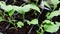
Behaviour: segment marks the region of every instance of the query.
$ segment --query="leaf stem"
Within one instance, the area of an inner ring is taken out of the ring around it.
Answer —
[[[13,23],[11,19],[8,17],[9,22],[14,26],[17,31],[17,28],[15,24],[16,23]]]
[[[23,20],[23,24],[25,21],[24,22],[25,18],[25,14],[26,13],[22,14]]]
[[[44,34],[44,31],[43,28],[42,28],[43,26],[42,24],[39,26],[39,29],[37,31],[39,31],[37,33],[39,33],[39,34]],[[40,31],[41,30],[41,31]],[[40,32],[40,33],[39,32]]]
[[[39,0],[36,0],[36,5],[37,5]],[[34,13],[32,15],[36,13],[36,10],[34,10]]]

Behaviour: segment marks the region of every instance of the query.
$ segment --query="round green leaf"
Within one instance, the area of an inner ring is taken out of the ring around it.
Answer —
[[[33,19],[31,22],[31,24],[38,24],[38,19]]]
[[[36,25],[37,23],[38,25],[38,19],[33,19],[32,21],[28,21],[27,19],[27,24],[31,25],[32,24]]]
[[[51,33],[57,32],[59,28],[59,26],[55,25],[49,25],[45,24],[44,26],[44,30]]]
[[[23,25],[24,27],[24,25],[20,20],[17,24],[17,27],[22,28]]]

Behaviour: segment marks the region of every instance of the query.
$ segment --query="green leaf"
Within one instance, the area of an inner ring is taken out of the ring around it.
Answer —
[[[55,21],[56,25],[60,26],[60,22],[56,22]]]
[[[54,25],[45,24],[44,26],[44,30],[48,32],[53,33],[57,31],[58,31],[59,27],[60,26]]]
[[[27,24],[31,25],[31,23],[28,19],[27,22]]]
[[[2,6],[6,5],[6,3],[2,1],[0,1],[0,5]]]
[[[8,12],[9,11],[13,9],[12,5],[6,5],[6,3],[2,1],[0,3],[1,9],[2,9]]]
[[[17,6],[13,6],[13,9],[21,14],[24,14],[25,13],[23,9],[23,7],[19,6],[21,7]]]
[[[9,16],[11,17],[14,13],[16,11],[12,10],[8,12]]]
[[[17,6],[13,6],[13,9],[16,11],[18,11],[23,7],[19,6],[21,7]]]
[[[60,7],[59,10],[60,12]]]
[[[32,9],[36,10],[40,13],[41,13],[39,8],[34,4],[27,4],[29,5],[25,5],[23,8],[24,11],[27,12],[28,12]]]
[[[51,33],[56,32],[59,28],[59,26],[54,24],[54,22],[52,22],[49,20],[45,20],[43,21],[44,25],[44,30]]]
[[[11,5],[7,5],[7,9],[6,7],[7,11],[11,11],[13,8],[13,6]]]
[[[3,21],[4,20],[0,15],[0,21]]]
[[[3,9],[5,8],[6,10],[5,6],[6,8],[6,3],[2,1],[0,1],[0,8]]]
[[[32,7],[28,4],[29,5],[25,5],[23,8],[24,12],[29,12],[30,11],[30,7]]]
[[[31,22],[31,24],[38,24],[38,19],[33,19]]]
[[[38,19],[34,19],[31,21],[27,21],[27,24],[31,25],[32,24],[36,25],[37,23],[38,25]]]
[[[47,19],[49,17],[50,13],[49,11],[46,15]]]
[[[24,25],[20,20],[17,24],[17,27],[22,28],[23,25],[24,27]]]
[[[54,23],[49,20],[45,20],[44,19],[43,24],[46,23],[44,24],[49,24],[53,25]]]
[[[60,11],[59,10],[55,11],[51,12],[51,13],[48,17],[47,15],[47,19],[50,19],[54,17],[55,16],[56,16],[60,15]]]
[[[31,9],[37,10],[40,14],[41,13],[40,9],[34,4],[31,4]]]
[[[44,5],[48,7],[49,9],[50,7],[50,6],[47,1],[44,1]]]
[[[15,8],[13,9],[17,11],[22,14],[23,14],[30,11],[32,9],[36,10],[40,13],[41,13],[39,8],[34,4],[29,4],[27,5],[26,5],[22,7],[20,6],[21,7],[16,6],[12,6]]]
[[[13,9],[11,5],[7,5],[6,7],[6,3],[2,1],[0,3],[1,9],[2,9],[8,12],[9,11]]]
[[[58,3],[59,3],[59,0],[51,0],[51,2],[54,6],[54,11],[55,9],[56,8]]]
[[[13,6],[11,5],[4,6],[6,5],[0,7],[7,12],[11,11],[13,8]]]
[[[0,10],[0,16],[2,14],[2,10]]]
[[[24,12],[23,8],[19,8],[21,9],[18,11],[20,14],[25,14],[25,10]]]
[[[59,2],[59,0],[51,0],[52,4],[57,5]]]

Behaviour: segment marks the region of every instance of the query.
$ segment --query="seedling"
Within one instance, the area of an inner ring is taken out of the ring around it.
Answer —
[[[53,10],[52,11],[51,7],[47,1],[44,1],[44,5],[48,7],[49,9],[50,7],[51,12],[48,12],[46,15],[47,19],[45,19],[39,27],[38,31],[37,29],[37,34],[44,34],[45,30],[47,32],[53,33],[58,31],[60,24],[59,22],[54,22],[56,23],[55,25],[53,21],[52,23],[52,19],[55,15],[56,16],[60,15],[60,7],[59,10],[54,10],[57,8],[57,4],[59,4],[60,2],[59,0],[54,1],[56,0],[51,0],[51,2],[53,6]],[[43,28],[44,28],[44,29],[43,30]],[[41,31],[40,32],[40,30],[41,30]]]
[[[2,11],[0,11],[0,16],[1,14],[0,19],[0,23],[2,21],[6,21],[13,25],[16,30],[17,30],[18,26],[20,28],[22,28],[22,26],[26,25],[24,24],[25,22],[26,21],[28,25],[32,25],[30,24],[34,25],[38,25],[39,29],[37,30],[37,34],[44,34],[45,30],[47,32],[53,33],[57,31],[58,31],[60,24],[59,22],[54,22],[56,23],[55,25],[53,21],[52,23],[52,19],[55,15],[56,16],[60,15],[60,9],[58,10],[54,10],[57,8],[57,4],[59,4],[60,2],[59,0],[54,1],[56,0],[51,0],[53,7],[53,9],[51,9],[51,7],[47,1],[44,1],[44,5],[48,7],[49,8],[51,12],[48,12],[46,15],[47,18],[43,21],[42,20],[42,24],[39,25],[38,23],[38,19],[37,18],[30,21],[24,18],[26,17],[24,16],[25,14],[26,13],[30,11],[31,9],[35,10],[34,13],[37,11],[41,14],[41,12],[38,6],[37,7],[38,0],[36,0],[36,4],[32,3],[22,6],[9,5],[6,5],[6,3],[2,1],[0,1],[0,7],[3,11],[4,10],[4,12]],[[22,21],[19,21],[16,23],[17,20],[12,19],[12,17],[15,11],[16,11],[21,14],[22,14],[23,19],[23,23]],[[4,19],[4,16],[8,15],[7,16],[9,17],[7,19],[9,20]],[[7,11],[8,14],[6,14]],[[3,14],[2,15],[2,13],[3,13]],[[17,25],[17,26],[16,27],[16,25]],[[56,28],[55,29],[55,27],[56,27]],[[43,28],[44,28],[44,29],[43,30]],[[30,31],[29,30],[29,32],[30,32]]]
[[[24,23],[25,17],[24,16],[26,12],[28,12],[32,9],[33,9],[39,12],[40,13],[41,13],[39,8],[34,4],[28,4],[22,7],[23,6],[18,6],[6,5],[6,3],[2,1],[0,1],[1,9],[3,9],[4,10],[4,15],[2,16],[5,16],[5,15],[9,16],[7,21],[13,25],[16,30],[18,28],[16,27],[22,28],[23,25],[24,27]],[[15,20],[11,19],[11,18],[15,11],[19,12],[18,13],[22,14],[23,20],[23,22],[19,21],[20,22],[14,23],[18,20]],[[28,23],[33,24],[38,24],[38,20],[36,19],[32,20],[30,23],[30,21],[26,24],[30,24]],[[2,22],[2,17],[1,18],[0,22],[1,20]],[[8,14],[5,13],[6,11]],[[17,23],[17,27],[16,25]],[[3,18],[4,18],[4,17],[3,17]]]

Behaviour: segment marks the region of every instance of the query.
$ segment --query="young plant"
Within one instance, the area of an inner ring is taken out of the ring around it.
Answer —
[[[18,6],[6,5],[6,3],[2,1],[0,1],[1,10],[2,8],[4,10],[4,14],[5,14],[4,17],[5,15],[9,16],[7,21],[13,25],[16,30],[18,26],[19,27],[22,28],[20,27],[24,26],[25,18],[24,16],[26,12],[28,12],[32,9],[33,9],[39,12],[40,13],[41,13],[39,8],[34,4],[28,4],[22,7],[23,6]],[[19,21],[16,23],[14,22],[18,20],[15,20],[11,19],[11,18],[15,11],[16,11],[21,14],[22,14],[23,18],[23,22]],[[38,24],[38,20],[36,19],[35,19],[30,22],[29,20],[28,24],[34,24]],[[5,13],[6,11],[8,14]],[[16,25],[17,23],[17,27]],[[34,22],[35,22],[36,23],[34,23]]]
[[[37,25],[38,23],[38,19],[34,19],[30,21],[28,20],[27,19],[27,24],[32,25],[30,24]]]
[[[59,22],[54,22],[56,23],[55,25],[53,21],[52,23],[52,18],[56,16],[59,16],[60,14],[60,7],[59,10],[54,10],[57,8],[57,4],[59,4],[60,2],[59,0],[54,1],[56,0],[51,0],[51,2],[53,6],[53,10],[52,11],[51,7],[47,1],[44,1],[44,5],[48,7],[51,11],[52,12],[48,12],[46,15],[47,18],[43,21],[41,25],[39,25],[39,29],[37,30],[37,34],[44,34],[45,30],[47,32],[53,33],[58,31],[60,24]]]
[[[11,19],[12,16],[15,11],[16,10],[14,10],[12,5],[6,5],[5,2],[2,1],[0,2],[1,8],[2,9],[5,11],[3,12],[4,11],[1,11],[0,10],[1,13],[0,13],[0,15],[1,15],[3,16],[0,16],[0,17],[0,22],[3,21],[3,20],[5,15],[6,17],[6,15],[10,17],[6,18],[9,20],[4,20],[5,21],[6,21],[13,25],[16,30],[18,26],[18,25],[17,23],[17,27],[15,22],[16,20]],[[22,26],[20,21],[20,23],[21,28]],[[2,12],[4,13],[2,15],[1,12],[2,14]],[[6,11],[8,14],[5,13]]]

